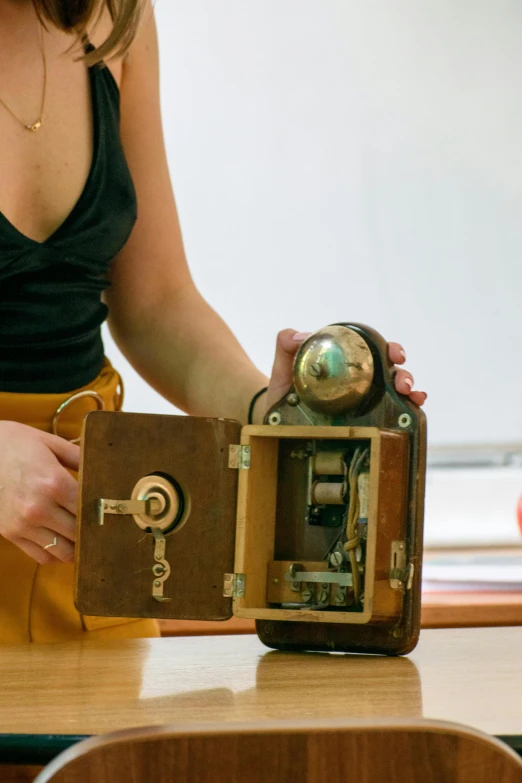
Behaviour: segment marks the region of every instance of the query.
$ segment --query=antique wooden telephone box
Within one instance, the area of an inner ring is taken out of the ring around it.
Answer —
[[[309,336],[296,355],[293,387],[268,413],[263,426],[243,426],[232,420],[128,413],[94,412],[85,418],[80,475],[81,495],[76,570],[76,608],[90,615],[220,620],[232,617],[255,618],[259,639],[272,648],[402,654],[415,647],[419,631],[421,566],[426,444],[426,424],[423,412],[395,390],[385,340],[373,330],[357,324],[336,324]]]

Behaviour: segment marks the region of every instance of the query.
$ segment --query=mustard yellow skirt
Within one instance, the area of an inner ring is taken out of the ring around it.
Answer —
[[[60,563],[40,565],[0,535],[0,644],[12,644],[34,642],[49,643],[90,638],[116,639],[159,636],[157,621],[84,616],[78,612],[73,604],[74,565]],[[0,419],[20,422],[48,432],[54,432],[71,440],[79,437],[83,418],[89,411],[102,406],[107,410],[120,410],[123,396],[121,378],[107,360],[100,375],[89,385],[68,394],[36,394],[0,393]]]

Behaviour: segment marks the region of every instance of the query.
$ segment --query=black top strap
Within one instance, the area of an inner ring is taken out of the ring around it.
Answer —
[[[85,33],[84,33],[81,39],[85,54],[89,54],[91,52],[95,50],[95,49],[94,45],[90,42],[89,36]]]

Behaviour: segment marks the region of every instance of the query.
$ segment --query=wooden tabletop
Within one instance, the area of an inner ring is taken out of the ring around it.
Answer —
[[[407,658],[311,653],[282,653],[266,649],[254,635],[174,638],[112,642],[89,642],[0,648],[0,733],[34,735],[88,735],[132,727],[179,722],[233,721],[237,722],[268,721],[276,719],[384,716],[435,718],[458,722],[504,738],[515,747],[522,747],[522,628],[423,630],[418,648]]]

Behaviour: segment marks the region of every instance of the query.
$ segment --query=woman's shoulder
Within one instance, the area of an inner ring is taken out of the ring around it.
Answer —
[[[124,67],[132,59],[140,58],[140,52],[145,44],[148,49],[147,39],[150,39],[151,29],[154,25],[154,13],[151,0],[143,0],[139,24],[135,38],[125,54],[112,57],[104,63],[109,67],[119,87],[121,84]],[[113,30],[113,22],[108,8],[105,3],[103,10],[88,31],[88,36],[91,43],[98,48],[108,39]]]

